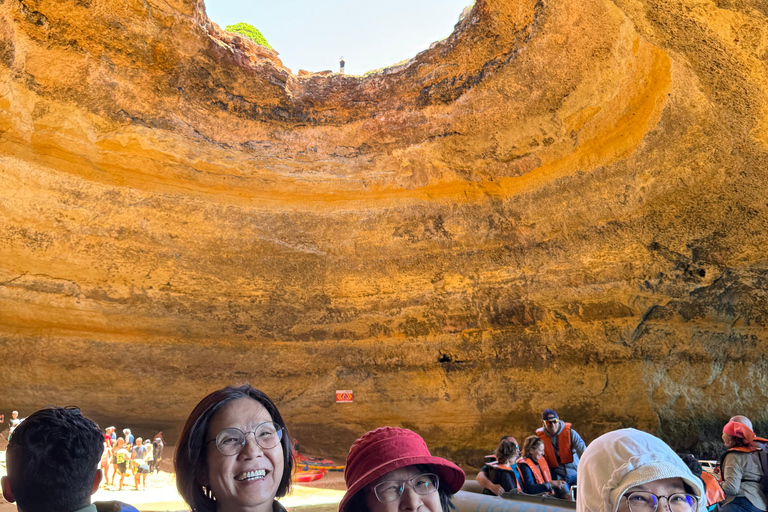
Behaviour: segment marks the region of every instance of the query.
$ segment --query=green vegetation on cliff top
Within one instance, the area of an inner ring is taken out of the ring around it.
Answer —
[[[224,30],[236,33],[246,36],[254,42],[267,48],[273,49],[259,30],[249,24],[241,22],[233,25],[226,26]]]

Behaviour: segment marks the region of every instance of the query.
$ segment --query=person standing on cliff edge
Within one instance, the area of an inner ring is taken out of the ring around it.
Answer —
[[[543,441],[545,449],[544,456],[551,470],[552,478],[564,480],[571,486],[576,485],[579,460],[586,448],[585,443],[577,432],[571,428],[571,424],[563,422],[559,419],[557,412],[552,409],[547,409],[542,413],[543,427],[536,430],[536,435]]]
[[[344,56],[340,57],[340,73],[343,74],[344,74],[345,70],[345,62],[343,57]]]

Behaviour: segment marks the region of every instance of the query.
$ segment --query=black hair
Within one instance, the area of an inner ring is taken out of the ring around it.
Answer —
[[[278,487],[277,497],[285,496],[290,488],[293,463],[290,437],[285,424],[276,406],[266,394],[248,384],[238,386],[227,386],[208,395],[200,401],[189,416],[181,434],[174,457],[174,462],[177,478],[177,489],[193,512],[216,512],[216,501],[206,496],[202,484],[207,468],[207,450],[205,442],[210,424],[215,414],[226,404],[241,398],[250,398],[262,405],[278,425],[284,429],[281,443],[283,454],[283,474]]]
[[[703,470],[701,463],[697,459],[693,454],[678,454],[683,462],[684,462],[694,476],[700,477]]]
[[[89,504],[94,481],[104,446],[104,436],[96,424],[82,415],[77,407],[48,407],[32,414],[16,428],[7,448],[7,470],[10,488],[21,510],[28,512],[50,512],[79,509]]]
[[[353,496],[345,507],[345,510],[352,512],[370,512],[367,504],[366,495],[371,485],[368,485],[359,491]],[[449,512],[457,510],[452,501],[453,494],[456,492],[451,489],[441,480],[438,486],[438,493],[442,512]],[[428,464],[418,464],[415,468],[425,473],[430,473],[434,472],[434,468]]]
[[[506,464],[512,457],[517,449],[517,445],[505,438],[501,440],[501,441],[493,453],[496,455],[497,461],[501,464]]]

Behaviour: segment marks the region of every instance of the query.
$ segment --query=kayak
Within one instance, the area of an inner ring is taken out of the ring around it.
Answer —
[[[315,481],[321,478],[325,475],[325,471],[301,471],[296,474],[293,479],[294,482],[299,482],[299,483]]]

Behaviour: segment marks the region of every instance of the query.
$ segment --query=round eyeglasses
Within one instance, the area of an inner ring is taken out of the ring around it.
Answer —
[[[667,499],[668,506],[671,512],[695,512],[698,508],[698,497],[684,493],[678,493],[665,496],[658,496],[650,492],[642,491],[638,491],[626,495],[628,503],[631,512],[655,512],[658,508],[660,500],[663,498]]]
[[[378,484],[373,488],[376,497],[378,501],[384,503],[396,501],[401,497],[405,490],[405,486],[408,485],[419,495],[428,495],[434,493],[439,488],[439,479],[438,475],[430,473],[426,473],[414,477],[408,480],[392,481],[385,481]]]
[[[215,443],[219,452],[226,456],[233,456],[239,454],[245,446],[246,442],[246,436],[253,433],[255,442],[260,448],[265,450],[274,448],[279,444],[283,436],[283,428],[274,422],[265,422],[260,424],[252,431],[244,432],[237,428],[228,428],[219,432],[215,438],[205,444]]]

